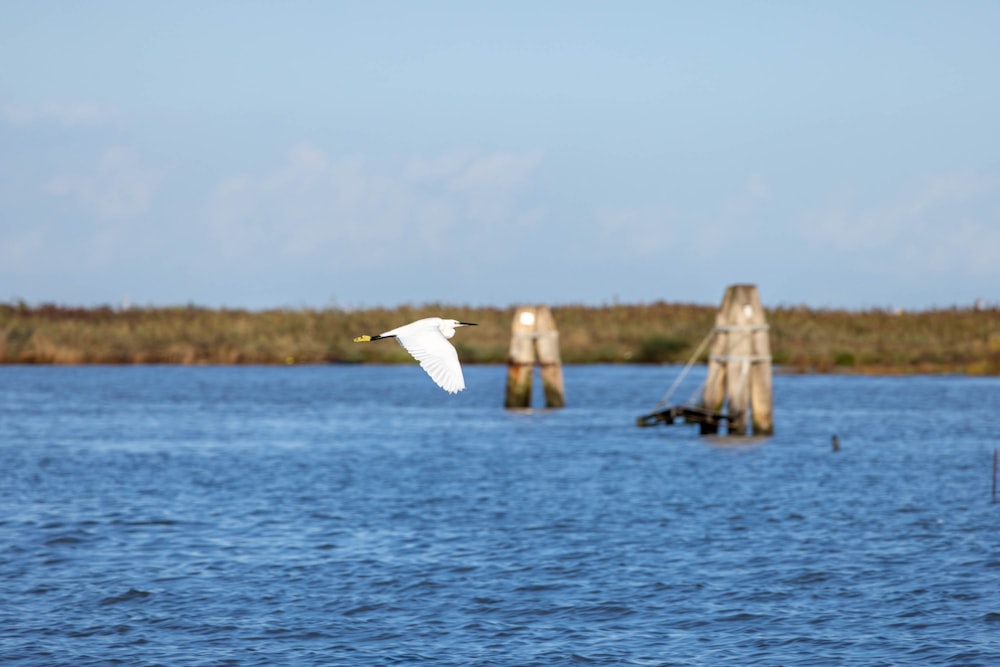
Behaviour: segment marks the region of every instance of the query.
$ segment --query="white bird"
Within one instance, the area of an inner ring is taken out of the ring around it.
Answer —
[[[438,386],[453,394],[465,389],[465,381],[456,350],[447,340],[454,336],[456,327],[463,326],[473,326],[477,324],[435,317],[421,319],[374,336],[364,335],[354,338],[354,342],[367,342],[392,337],[418,361],[422,367]]]

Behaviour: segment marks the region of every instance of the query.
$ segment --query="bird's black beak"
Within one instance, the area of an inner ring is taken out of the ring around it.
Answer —
[[[458,325],[463,326],[477,326],[477,323],[459,322],[458,321]]]

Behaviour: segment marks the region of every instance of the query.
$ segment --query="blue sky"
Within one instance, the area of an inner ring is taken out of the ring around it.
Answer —
[[[728,283],[756,282],[765,304],[844,308],[970,306],[977,298],[1000,304],[1000,11],[998,2],[361,2],[8,2],[0,10],[0,301],[243,307],[360,307],[434,303],[479,305],[670,302],[718,303]]]

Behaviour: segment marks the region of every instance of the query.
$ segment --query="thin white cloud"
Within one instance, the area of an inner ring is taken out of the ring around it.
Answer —
[[[806,216],[799,232],[811,245],[849,253],[880,253],[886,267],[913,276],[926,271],[938,273],[952,272],[984,276],[1000,274],[1000,179],[967,174],[951,174],[928,180],[910,192],[898,196],[892,201],[865,208],[843,204]]]
[[[158,174],[142,165],[132,150],[122,147],[111,147],[100,156],[92,172],[81,175],[64,175],[53,178],[43,189],[48,194],[73,200],[81,210],[103,220],[124,220],[138,218],[149,211],[160,180]]]
[[[621,256],[624,252],[627,256],[642,257],[660,255],[673,246],[677,231],[676,222],[667,211],[651,208],[630,208],[597,211],[596,216],[600,231],[602,252],[615,256]]]
[[[537,152],[518,154],[506,152],[471,158],[456,167],[455,172],[449,176],[448,185],[456,191],[486,193],[509,192],[523,186],[528,176],[542,161],[541,153]]]
[[[111,121],[119,115],[116,109],[107,106],[85,101],[71,101],[69,102],[48,102],[36,105],[29,105],[7,102],[0,104],[0,116],[6,124],[13,126],[24,126],[49,123],[64,127],[78,127],[100,125]]]
[[[38,226],[28,229],[3,231],[0,227],[0,263],[4,266],[6,271],[19,272],[27,271],[37,266],[41,258],[45,256],[45,248],[46,234]]]
[[[991,225],[987,222],[973,220],[965,221],[959,220],[948,228],[936,230],[935,238],[925,248],[917,248],[918,261],[922,260],[931,272],[936,273],[952,272],[956,270],[976,276],[1000,276],[1000,230],[996,222]]]
[[[727,247],[726,241],[743,235],[755,208],[770,197],[769,185],[761,175],[751,175],[738,190],[723,198],[716,208],[707,212],[690,212],[685,214],[662,207],[637,207],[598,211],[596,216],[601,232],[601,247],[606,251],[622,252],[629,256],[645,257],[662,255],[666,251],[680,248],[704,258],[715,256]]]
[[[42,194],[69,203],[68,213],[60,223],[47,226],[44,241],[49,253],[61,253],[70,258],[65,263],[89,269],[113,266],[127,256],[134,256],[161,241],[163,232],[169,236],[169,230],[154,231],[151,225],[151,217],[162,177],[146,165],[130,148],[112,147],[102,153],[88,172],[55,176],[41,188]]]
[[[770,186],[764,177],[760,174],[753,174],[748,179],[744,187],[744,198],[750,201],[759,201],[768,199],[770,196]]]
[[[261,256],[261,252],[286,257],[324,257],[343,266],[370,270],[415,253],[446,254],[459,244],[485,244],[482,234],[497,234],[482,223],[531,224],[540,214],[517,204],[520,193],[528,184],[542,157],[536,153],[450,154],[429,159],[422,158],[396,163],[376,163],[357,156],[333,158],[314,146],[300,145],[290,149],[284,161],[266,173],[234,176],[220,183],[211,196],[204,213],[210,232],[222,255],[234,261]]]

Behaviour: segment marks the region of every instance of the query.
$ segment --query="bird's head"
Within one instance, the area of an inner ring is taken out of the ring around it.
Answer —
[[[439,325],[439,329],[444,337],[449,339],[454,336],[456,328],[462,326],[476,326],[476,323],[467,323],[452,319],[442,319]]]

